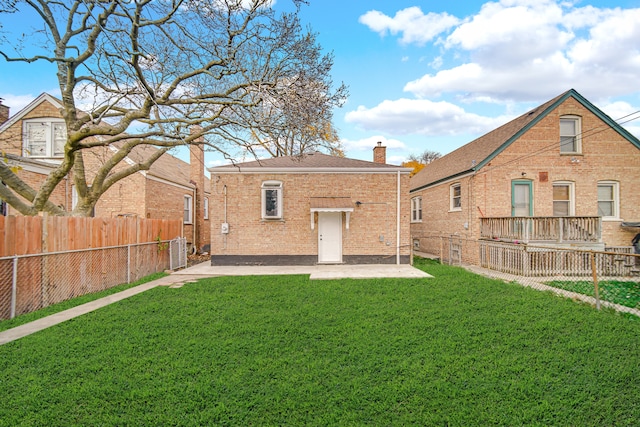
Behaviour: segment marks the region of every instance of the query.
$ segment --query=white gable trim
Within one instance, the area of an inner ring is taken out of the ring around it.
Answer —
[[[35,99],[25,107],[16,114],[11,117],[7,122],[3,123],[0,127],[0,133],[4,132],[8,128],[16,123],[20,120],[39,105],[46,101],[47,101],[53,105],[57,108],[63,108],[63,106],[57,99],[47,93],[43,93]]]

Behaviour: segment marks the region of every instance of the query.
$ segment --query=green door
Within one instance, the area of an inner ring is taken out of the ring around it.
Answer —
[[[533,206],[532,202],[533,198],[533,190],[531,181],[520,180],[512,181],[511,201],[512,205],[511,215],[515,217],[526,216],[533,216]]]

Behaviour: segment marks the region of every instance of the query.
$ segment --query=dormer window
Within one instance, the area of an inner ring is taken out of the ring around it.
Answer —
[[[23,122],[24,150],[26,157],[40,157],[45,158],[62,157],[64,153],[64,149],[67,139],[66,126],[63,120],[59,119],[49,119],[45,118],[41,119],[26,120]]]
[[[560,118],[560,154],[577,154],[581,153],[581,124],[580,117],[576,116],[564,116]]]

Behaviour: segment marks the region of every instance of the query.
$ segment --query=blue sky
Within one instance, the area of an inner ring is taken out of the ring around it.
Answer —
[[[345,105],[334,112],[334,121],[349,157],[371,161],[373,147],[378,140],[387,145],[387,161],[398,164],[409,155],[431,150],[445,154],[571,88],[575,89],[615,120],[628,115],[632,120],[622,125],[640,137],[640,0],[596,0],[574,1],[536,0],[468,1],[310,0],[310,5],[303,7],[301,17],[315,31],[324,50],[334,54],[333,79],[349,86],[350,96]],[[57,96],[55,75],[50,67],[15,65],[0,61],[0,95],[15,113],[44,90]],[[213,157],[206,159],[209,166],[220,164],[221,160]],[[289,0],[278,0],[275,8],[286,8]]]

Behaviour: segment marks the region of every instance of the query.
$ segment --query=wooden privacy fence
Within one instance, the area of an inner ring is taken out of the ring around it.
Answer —
[[[35,217],[17,216],[0,217],[0,257],[85,249],[118,246],[168,240],[183,236],[183,224],[181,220],[172,220],[129,218],[98,218],[76,217],[61,217],[44,215]]]

